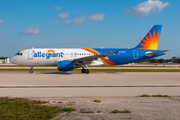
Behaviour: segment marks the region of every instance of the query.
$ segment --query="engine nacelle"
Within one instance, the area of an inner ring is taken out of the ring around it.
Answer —
[[[59,61],[58,64],[58,70],[61,71],[69,71],[74,70],[74,62],[72,61]]]

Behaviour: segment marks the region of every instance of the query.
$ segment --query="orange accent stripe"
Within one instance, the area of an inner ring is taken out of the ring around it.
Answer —
[[[82,49],[87,51],[95,55],[97,54],[101,54],[100,53],[90,48],[82,48]]]
[[[118,65],[108,59],[100,58],[102,61],[109,65]]]
[[[109,65],[118,65],[108,59],[100,58],[102,61]],[[82,48],[82,49],[87,51],[95,55],[97,54],[101,54],[100,53],[90,48]]]

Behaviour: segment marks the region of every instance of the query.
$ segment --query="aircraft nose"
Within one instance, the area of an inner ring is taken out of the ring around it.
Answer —
[[[15,58],[13,57],[8,60],[12,63],[16,62],[15,61]]]

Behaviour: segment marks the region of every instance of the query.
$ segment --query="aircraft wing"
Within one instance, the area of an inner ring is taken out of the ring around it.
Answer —
[[[146,56],[151,56],[155,55],[159,53],[170,51],[171,50],[161,50],[163,51],[152,52],[148,52],[147,51]]]
[[[103,54],[99,54],[85,57],[81,58],[74,59],[75,62],[82,64],[89,64],[94,60],[96,60],[100,58],[105,58],[110,55],[115,54],[114,52],[110,52]]]

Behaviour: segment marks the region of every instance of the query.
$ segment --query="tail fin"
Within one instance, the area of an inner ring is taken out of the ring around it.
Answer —
[[[139,46],[135,47],[136,49],[149,50],[157,50],[159,40],[160,36],[160,32],[161,32],[162,25],[154,25],[153,27],[144,38],[138,45]]]

